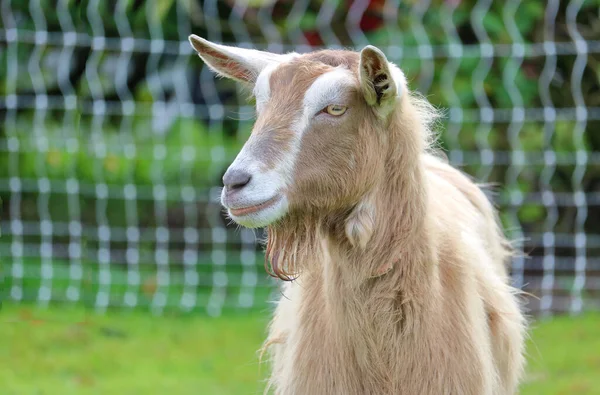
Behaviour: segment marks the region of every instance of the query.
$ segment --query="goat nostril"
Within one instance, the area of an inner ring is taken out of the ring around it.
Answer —
[[[249,183],[251,179],[251,175],[243,170],[228,170],[225,174],[223,178],[223,182],[226,188],[233,190],[241,189]]]
[[[229,185],[229,189],[230,188],[234,190],[240,189],[247,185],[249,183],[250,179],[250,177],[248,177],[248,178],[241,182]]]

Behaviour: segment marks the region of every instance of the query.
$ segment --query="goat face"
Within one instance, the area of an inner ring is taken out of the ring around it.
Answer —
[[[221,202],[236,223],[251,228],[266,226],[282,218],[289,212],[342,210],[354,206],[372,186],[377,174],[382,171],[386,140],[385,127],[400,95],[406,88],[405,76],[376,47],[368,46],[359,53],[348,51],[322,51],[301,55],[294,53],[283,55],[219,45],[192,35],[189,42],[209,67],[220,75],[237,80],[251,88],[256,99],[257,119],[250,137],[223,177],[224,188],[221,197]]]

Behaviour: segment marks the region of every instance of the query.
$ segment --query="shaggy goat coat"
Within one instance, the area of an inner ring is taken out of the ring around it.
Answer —
[[[277,394],[293,395],[426,394],[504,395],[516,393],[522,371],[525,324],[514,289],[510,287],[506,266],[512,253],[499,227],[494,208],[477,185],[430,150],[430,128],[436,114],[426,101],[408,92],[405,81],[379,51],[370,47],[361,52],[327,51],[299,55],[281,62],[270,70],[270,100],[262,109],[248,145],[260,146],[263,154],[274,150],[273,157],[294,143],[285,119],[295,119],[290,109],[325,74],[336,76],[339,68],[352,74],[346,123],[336,114],[305,128],[286,192],[288,204],[285,214],[268,224],[267,257],[273,273],[285,281],[264,348],[269,351],[273,368],[268,387]],[[223,48],[194,37],[191,44],[208,64],[219,73],[240,80],[257,81],[238,59],[228,55]],[[276,138],[267,139],[265,130],[281,130]],[[266,144],[279,144],[279,149],[265,148]]]

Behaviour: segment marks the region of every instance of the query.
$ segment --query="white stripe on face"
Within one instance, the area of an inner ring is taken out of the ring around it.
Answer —
[[[273,64],[266,67],[259,75],[254,86],[253,93],[256,99],[256,104],[257,112],[260,113],[270,98],[270,78],[272,73],[280,64]]]
[[[279,56],[280,62],[270,64],[261,71],[256,80],[253,90],[253,94],[256,99],[256,104],[257,112],[260,113],[270,98],[270,79],[272,72],[285,62],[289,62],[300,55],[293,53],[287,53],[289,54]]]
[[[308,121],[322,109],[331,104],[337,104],[341,105],[346,104],[348,97],[348,89],[356,85],[353,75],[349,70],[342,68],[337,68],[319,76],[313,83],[306,92],[303,100],[304,112],[304,120]]]
[[[342,68],[336,68],[317,77],[306,91],[303,99],[301,116],[290,126],[294,132],[294,138],[291,143],[291,149],[287,152],[283,161],[279,165],[278,169],[287,185],[291,185],[293,175],[293,171],[300,149],[303,134],[305,133],[313,117],[321,110],[325,107],[331,104],[346,104],[348,100],[348,90],[352,87],[356,85],[353,75],[349,70]]]

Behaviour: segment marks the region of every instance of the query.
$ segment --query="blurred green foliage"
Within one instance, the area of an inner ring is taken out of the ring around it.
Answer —
[[[7,136],[18,140],[19,151],[15,165],[20,178],[33,179],[44,176],[50,179],[63,180],[73,177],[83,183],[105,182],[109,184],[122,184],[151,185],[155,183],[206,186],[214,182],[221,169],[240,148],[240,143],[224,137],[220,130],[212,129],[210,133],[203,122],[191,118],[178,118],[160,135],[153,134],[152,119],[144,118],[132,122],[126,133],[119,133],[117,124],[107,124],[95,133],[89,121],[85,126],[78,122],[73,130],[65,131],[65,125],[50,119],[32,133],[31,118],[20,117],[15,127],[6,129]],[[15,155],[1,155],[0,160],[0,177],[7,178],[11,175],[9,161],[15,161]],[[40,138],[46,147],[40,150]],[[214,151],[221,153],[215,159]]]

